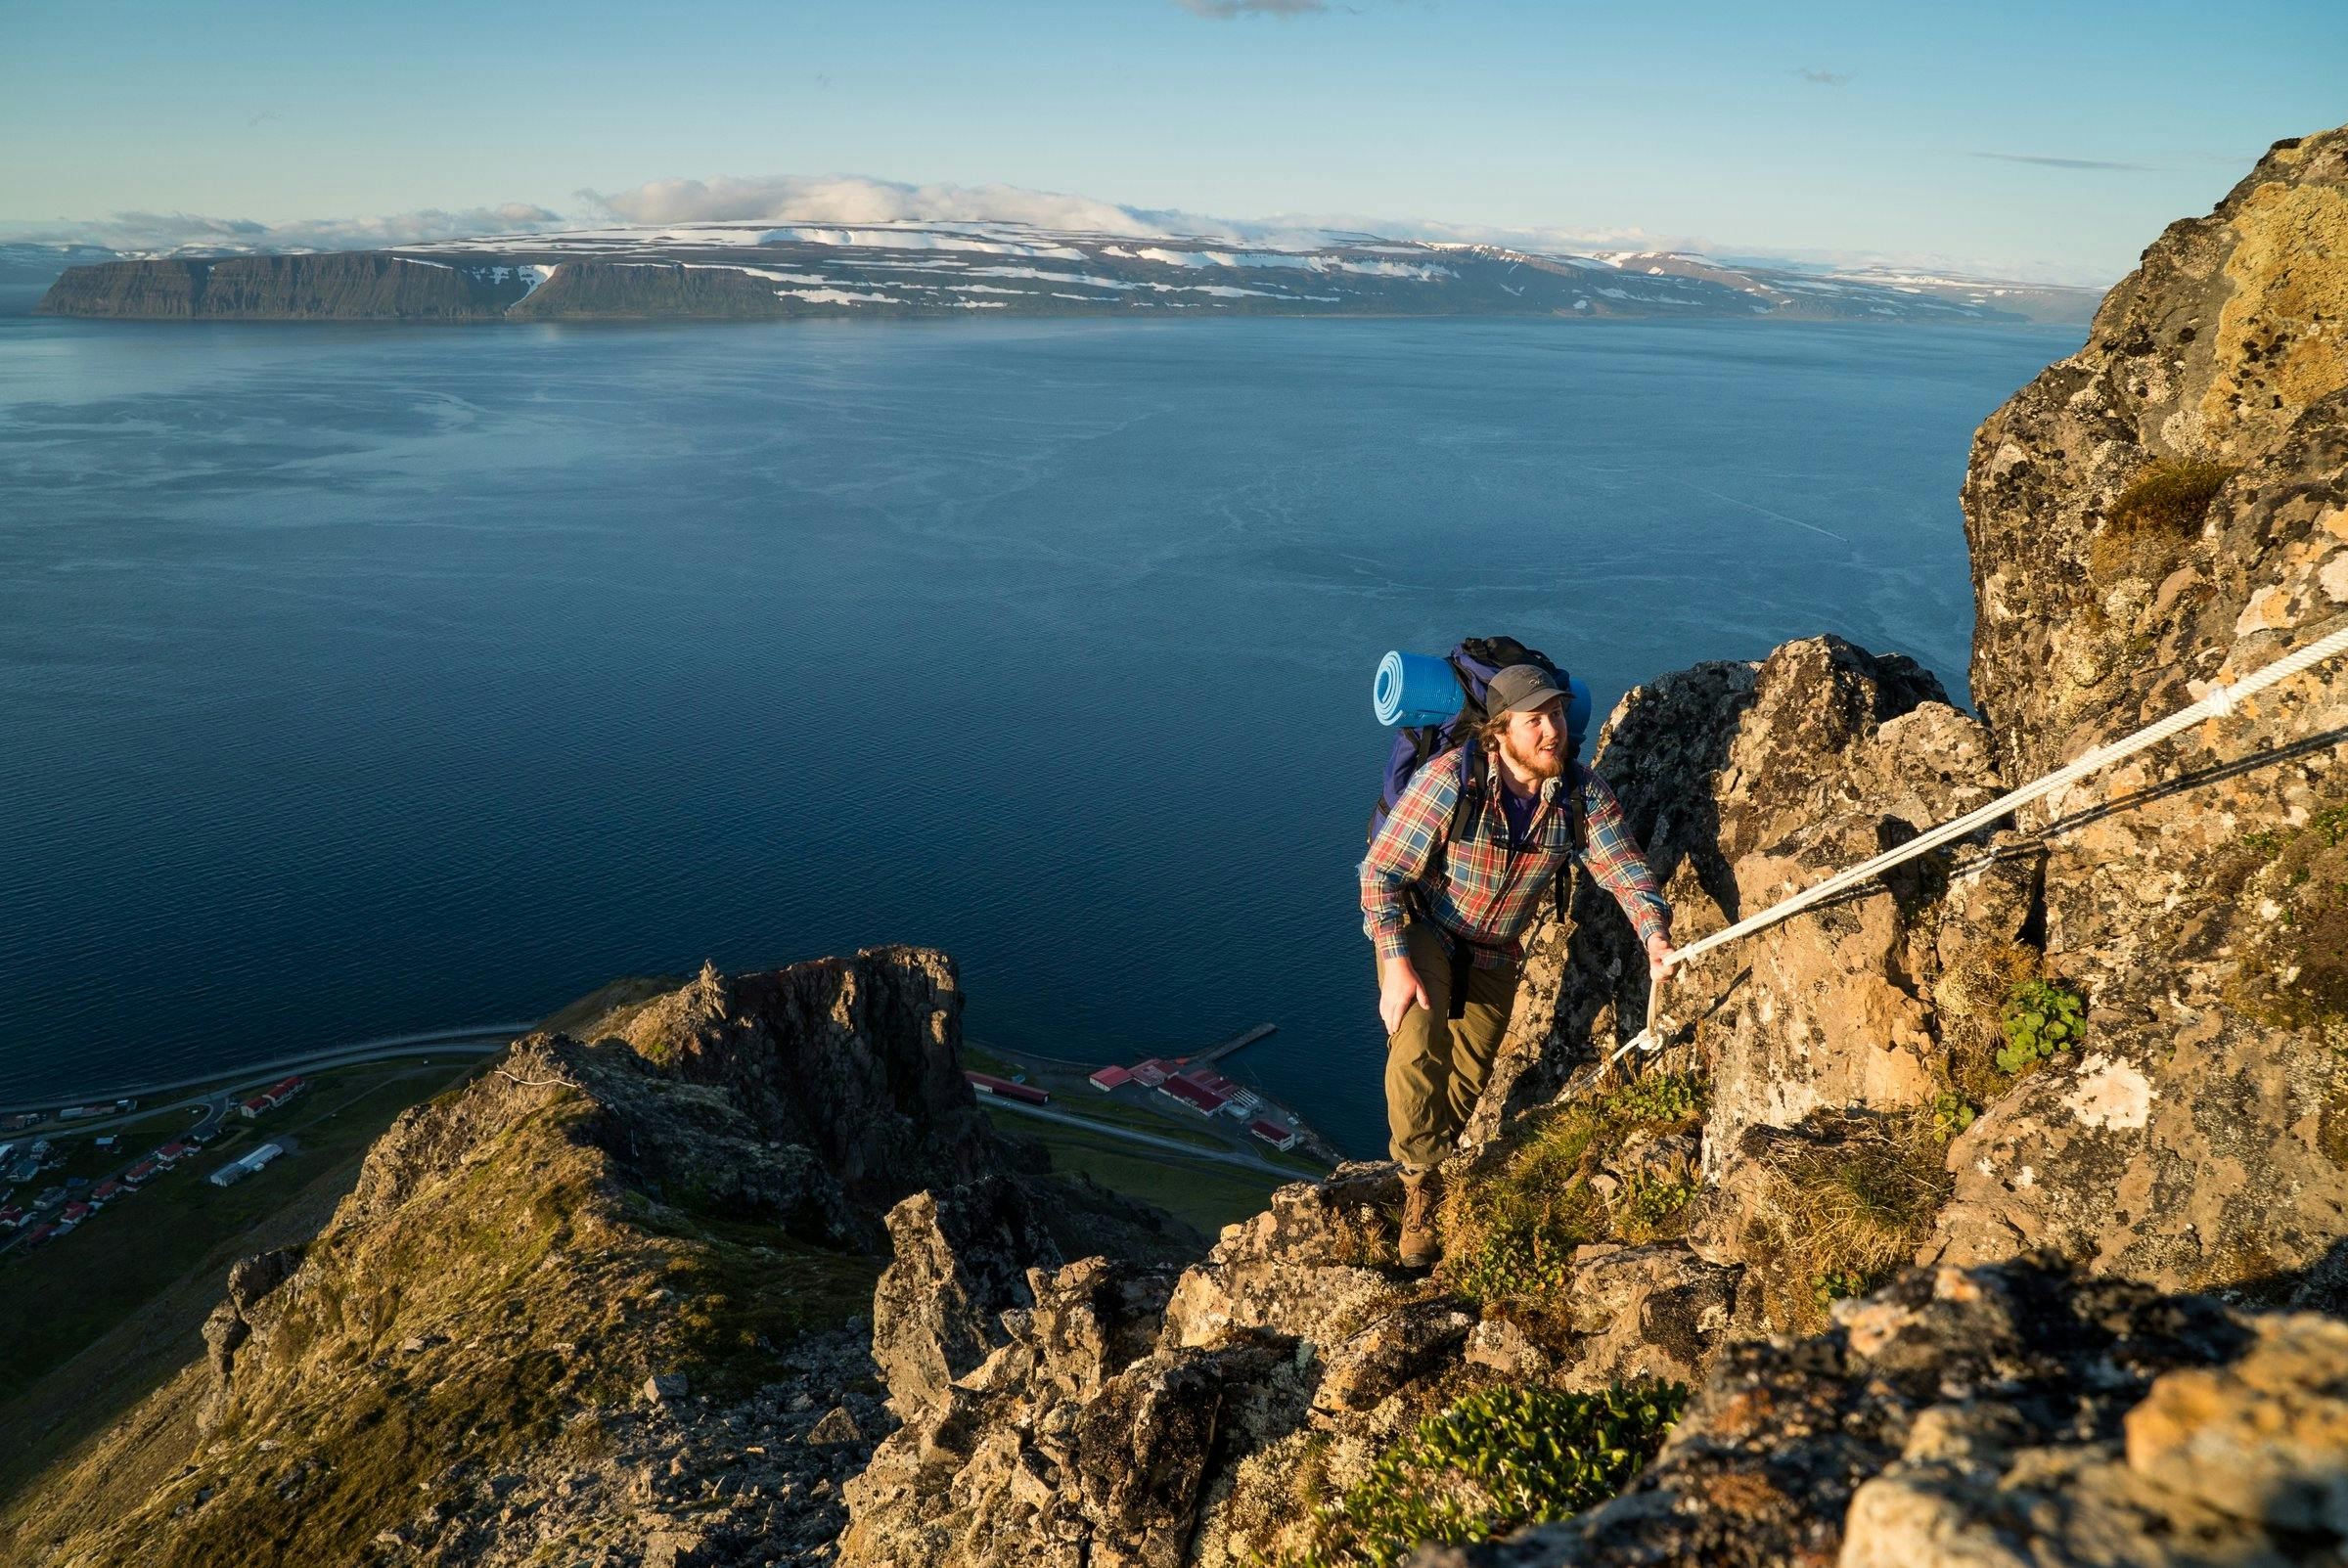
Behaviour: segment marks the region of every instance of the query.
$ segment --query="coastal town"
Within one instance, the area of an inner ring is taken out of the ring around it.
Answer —
[[[1294,1112],[1228,1076],[1217,1064],[1275,1031],[1265,1024],[1190,1054],[1152,1054],[1128,1063],[1091,1066],[1026,1053],[1004,1055],[976,1047],[964,1076],[975,1094],[1005,1109],[1085,1126],[1142,1150],[1181,1147],[1203,1157],[1288,1175],[1306,1174],[1302,1166],[1334,1164],[1339,1152]],[[170,1172],[201,1165],[203,1152],[232,1127],[262,1121],[312,1087],[310,1077],[293,1071],[259,1084],[220,1085],[140,1115],[141,1100],[131,1096],[10,1113],[0,1119],[0,1258],[64,1242]],[[300,1148],[298,1141],[282,1131],[202,1170],[210,1186],[227,1188]],[[156,1119],[181,1108],[195,1119],[182,1130],[149,1143]]]
[[[223,1093],[204,1105],[199,1121],[187,1131],[133,1154],[121,1148],[118,1134],[92,1133],[89,1149],[111,1165],[97,1175],[67,1175],[19,1200],[23,1188],[68,1163],[68,1147],[61,1136],[25,1137],[0,1143],[0,1255],[59,1241],[98,1218],[110,1206],[126,1200],[162,1175],[194,1160],[237,1119],[255,1123],[303,1093],[308,1086],[304,1076],[294,1073],[239,1098]],[[138,1109],[138,1099],[124,1097],[112,1101],[64,1107],[45,1117],[39,1112],[19,1112],[0,1124],[0,1136],[51,1125],[115,1122]],[[261,1143],[207,1173],[215,1187],[229,1187],[293,1149],[292,1139],[280,1139]]]

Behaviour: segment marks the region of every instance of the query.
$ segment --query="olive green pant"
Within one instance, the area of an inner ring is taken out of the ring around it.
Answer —
[[[1430,1002],[1428,1008],[1411,1005],[1387,1044],[1384,1080],[1392,1157],[1408,1168],[1433,1165],[1449,1153],[1478,1099],[1509,1019],[1519,976],[1518,964],[1470,969],[1463,1017],[1450,1019],[1451,960],[1441,937],[1423,922],[1413,921],[1405,930],[1413,966]]]

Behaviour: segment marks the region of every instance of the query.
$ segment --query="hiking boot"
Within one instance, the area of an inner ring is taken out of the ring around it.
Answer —
[[[1435,1173],[1430,1170],[1403,1174],[1404,1200],[1397,1251],[1401,1267],[1413,1270],[1429,1270],[1440,1260],[1441,1250],[1436,1222],[1438,1185]]]

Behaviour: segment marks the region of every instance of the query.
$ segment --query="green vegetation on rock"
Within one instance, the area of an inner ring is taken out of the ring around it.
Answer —
[[[1767,1319],[1808,1330],[1820,1327],[1828,1300],[1871,1291],[1911,1261],[1951,1190],[1952,1180],[1944,1166],[1945,1146],[1928,1112],[1920,1110],[1894,1116],[1847,1116],[1826,1137],[1786,1147],[1770,1159],[1776,1192],[1768,1234],[1753,1236],[1749,1261],[1760,1266],[1755,1281],[1765,1291]]]
[[[1978,1109],[1955,1092],[1943,1092],[1935,1097],[1930,1106],[1934,1135],[1943,1142],[1951,1140],[1967,1129],[1977,1117]]]
[[[2348,1052],[2348,805],[2335,805],[2314,812],[2298,827],[2258,829],[2243,836],[2240,853],[2249,861],[2238,897],[2251,931],[2229,999],[2239,1011],[2270,1026],[2312,1030],[2337,1049]]]
[[[1568,1281],[1575,1248],[1609,1235],[1645,1242],[1677,1232],[1680,1212],[1697,1188],[1694,1173],[1684,1166],[1634,1173],[1607,1197],[1594,1182],[1603,1160],[1622,1155],[1636,1137],[1692,1131],[1706,1103],[1706,1082],[1694,1074],[1657,1074],[1592,1099],[1577,1101],[1525,1123],[1495,1169],[1455,1183],[1445,1198],[1446,1282],[1471,1301],[1552,1298]]]
[[[2195,457],[2154,460],[2130,482],[2105,513],[2104,526],[2088,547],[2091,574],[2105,579],[2166,571],[2200,527],[2217,493],[2239,470],[2235,467]]]
[[[1563,1518],[1611,1498],[1650,1459],[1686,1406],[1688,1391],[1676,1384],[1632,1384],[1586,1394],[1502,1387],[1479,1392],[1425,1419],[1377,1458],[1367,1476],[1314,1515],[1312,1547],[1267,1559],[1276,1568],[1391,1568],[1420,1544],[1463,1544],[1486,1540],[1534,1523]]]
[[[1996,1053],[1997,1066],[2009,1074],[2021,1075],[2057,1053],[2068,1051],[2084,1037],[2085,1008],[2083,997],[2054,981],[2039,979],[2018,984],[2009,996],[2000,1013],[2007,1046]]]
[[[2200,526],[2217,493],[2239,470],[2235,467],[2200,458],[2156,459],[2130,483],[2107,512],[2107,521],[2113,528],[2136,532],[2156,530],[2180,535]]]

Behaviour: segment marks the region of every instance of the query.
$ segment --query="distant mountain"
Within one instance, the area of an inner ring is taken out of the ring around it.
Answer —
[[[69,268],[118,259],[118,252],[101,246],[73,244],[0,243],[0,286],[48,285]]]
[[[1540,253],[1483,245],[1395,241],[1373,235],[1332,235],[1313,247],[1277,247],[1195,237],[1149,239],[1004,223],[899,221],[855,225],[739,223],[621,227],[498,236],[361,251],[103,260],[67,271],[36,308],[41,314],[128,318],[429,320],[734,319],[1221,314],[1548,316],[1961,322],[2086,321],[2099,295],[2089,291],[1950,278],[1732,266],[1678,252]]]

